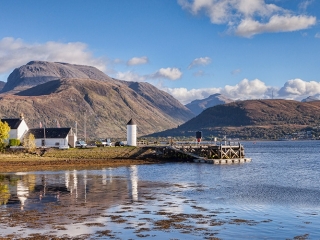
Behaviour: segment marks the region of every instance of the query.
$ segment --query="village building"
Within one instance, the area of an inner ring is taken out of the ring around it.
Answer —
[[[33,136],[34,134],[36,147],[53,147],[62,149],[67,148],[70,146],[75,148],[75,142],[77,141],[77,137],[76,136],[70,127],[68,128],[37,128],[31,129],[30,128],[26,135],[33,134]]]
[[[10,128],[9,137],[9,139],[18,139],[22,142],[25,135],[28,131],[29,129],[24,119],[23,114],[22,115],[21,113],[20,118],[9,118],[1,119],[2,122],[7,122]]]

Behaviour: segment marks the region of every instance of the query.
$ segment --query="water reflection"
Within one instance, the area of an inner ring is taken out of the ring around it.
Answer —
[[[90,172],[86,170],[80,171],[74,170],[54,173],[52,172],[24,173],[8,174],[0,175],[0,205],[7,205],[11,207],[18,207],[22,210],[27,209],[41,209],[41,204],[52,202],[57,204],[69,202],[70,205],[80,202],[91,204],[102,201],[108,204],[115,201],[124,200],[137,201],[139,195],[138,180],[139,182],[137,166],[131,166],[126,168],[127,174],[127,179],[113,176],[112,168],[105,168],[100,171]]]
[[[21,205],[21,209],[23,210],[25,203],[25,202],[27,199],[29,195],[29,190],[28,186],[25,185],[22,180],[18,180],[17,183],[17,197],[19,198]]]
[[[131,195],[132,201],[138,201],[138,171],[137,166],[131,166],[126,170],[128,171],[128,175],[127,180],[128,178],[128,184],[129,194]]]
[[[0,225],[2,237],[13,232],[39,230],[39,226],[50,226],[43,230],[61,236],[65,234],[72,237],[81,234],[89,234],[101,231],[105,234],[112,233],[107,239],[113,238],[128,239],[152,236],[157,236],[152,239],[166,239],[170,238],[185,239],[192,235],[191,239],[204,239],[204,237],[217,237],[223,239],[274,239],[275,234],[280,239],[319,239],[320,211],[319,199],[320,195],[319,180],[320,163],[318,153],[315,149],[320,148],[320,141],[314,141],[311,146],[306,145],[301,149],[301,144],[295,144],[292,148],[279,147],[279,143],[260,143],[247,146],[247,152],[254,160],[249,164],[221,165],[178,163],[145,165],[117,168],[104,168],[99,170],[23,173],[0,175]],[[30,213],[40,213],[40,218],[35,217],[34,223],[30,223],[21,218],[16,219],[16,229],[10,225],[15,212],[24,216]],[[53,221],[52,214],[57,217]],[[199,235],[202,233],[214,235]]]

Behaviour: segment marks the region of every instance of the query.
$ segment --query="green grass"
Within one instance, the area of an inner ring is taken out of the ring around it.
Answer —
[[[138,150],[139,152],[139,148],[135,147],[96,147],[94,148],[72,148],[67,150],[51,149],[46,152],[43,156],[44,157],[54,158],[77,159],[102,159],[125,158],[129,158],[134,155]]]

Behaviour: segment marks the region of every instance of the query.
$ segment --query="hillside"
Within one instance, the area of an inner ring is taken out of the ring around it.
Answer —
[[[178,127],[151,136],[194,136],[196,131],[203,131],[204,136],[210,136],[210,135],[222,137],[225,135],[235,138],[254,138],[275,139],[279,138],[283,135],[320,125],[320,101],[306,102],[302,102],[287,100],[247,100],[217,106],[206,109],[199,115]]]
[[[185,105],[188,109],[196,115],[200,114],[203,110],[207,109],[207,108],[222,104],[230,103],[234,101],[230,99],[225,96],[221,95],[223,94],[216,93],[216,94],[211,95],[205,99],[195,100],[190,103]]]
[[[0,91],[1,91],[6,83],[7,82],[0,81]]]
[[[74,127],[77,121],[79,137],[83,137],[86,125],[86,135],[92,138],[101,137],[122,138],[126,136],[126,123],[133,117],[137,123],[138,135],[143,135],[171,128],[186,121],[194,116],[188,109],[170,95],[160,90],[148,83],[139,83],[120,81],[109,77],[100,71],[92,67],[59,63],[39,62],[31,62],[26,65],[14,70],[0,95],[0,117],[18,117],[20,113],[24,113],[25,119],[30,127],[38,127],[40,122],[48,127],[55,127],[58,121],[60,125]]]

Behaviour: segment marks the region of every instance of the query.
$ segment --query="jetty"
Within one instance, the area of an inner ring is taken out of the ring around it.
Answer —
[[[240,163],[251,162],[250,158],[245,157],[244,148],[240,143],[211,143],[212,142],[207,143],[195,144],[193,143],[191,144],[187,142],[179,142],[165,146],[157,146],[156,149],[157,154],[163,158],[165,158],[177,161],[188,162],[195,162],[217,164],[236,164]]]

